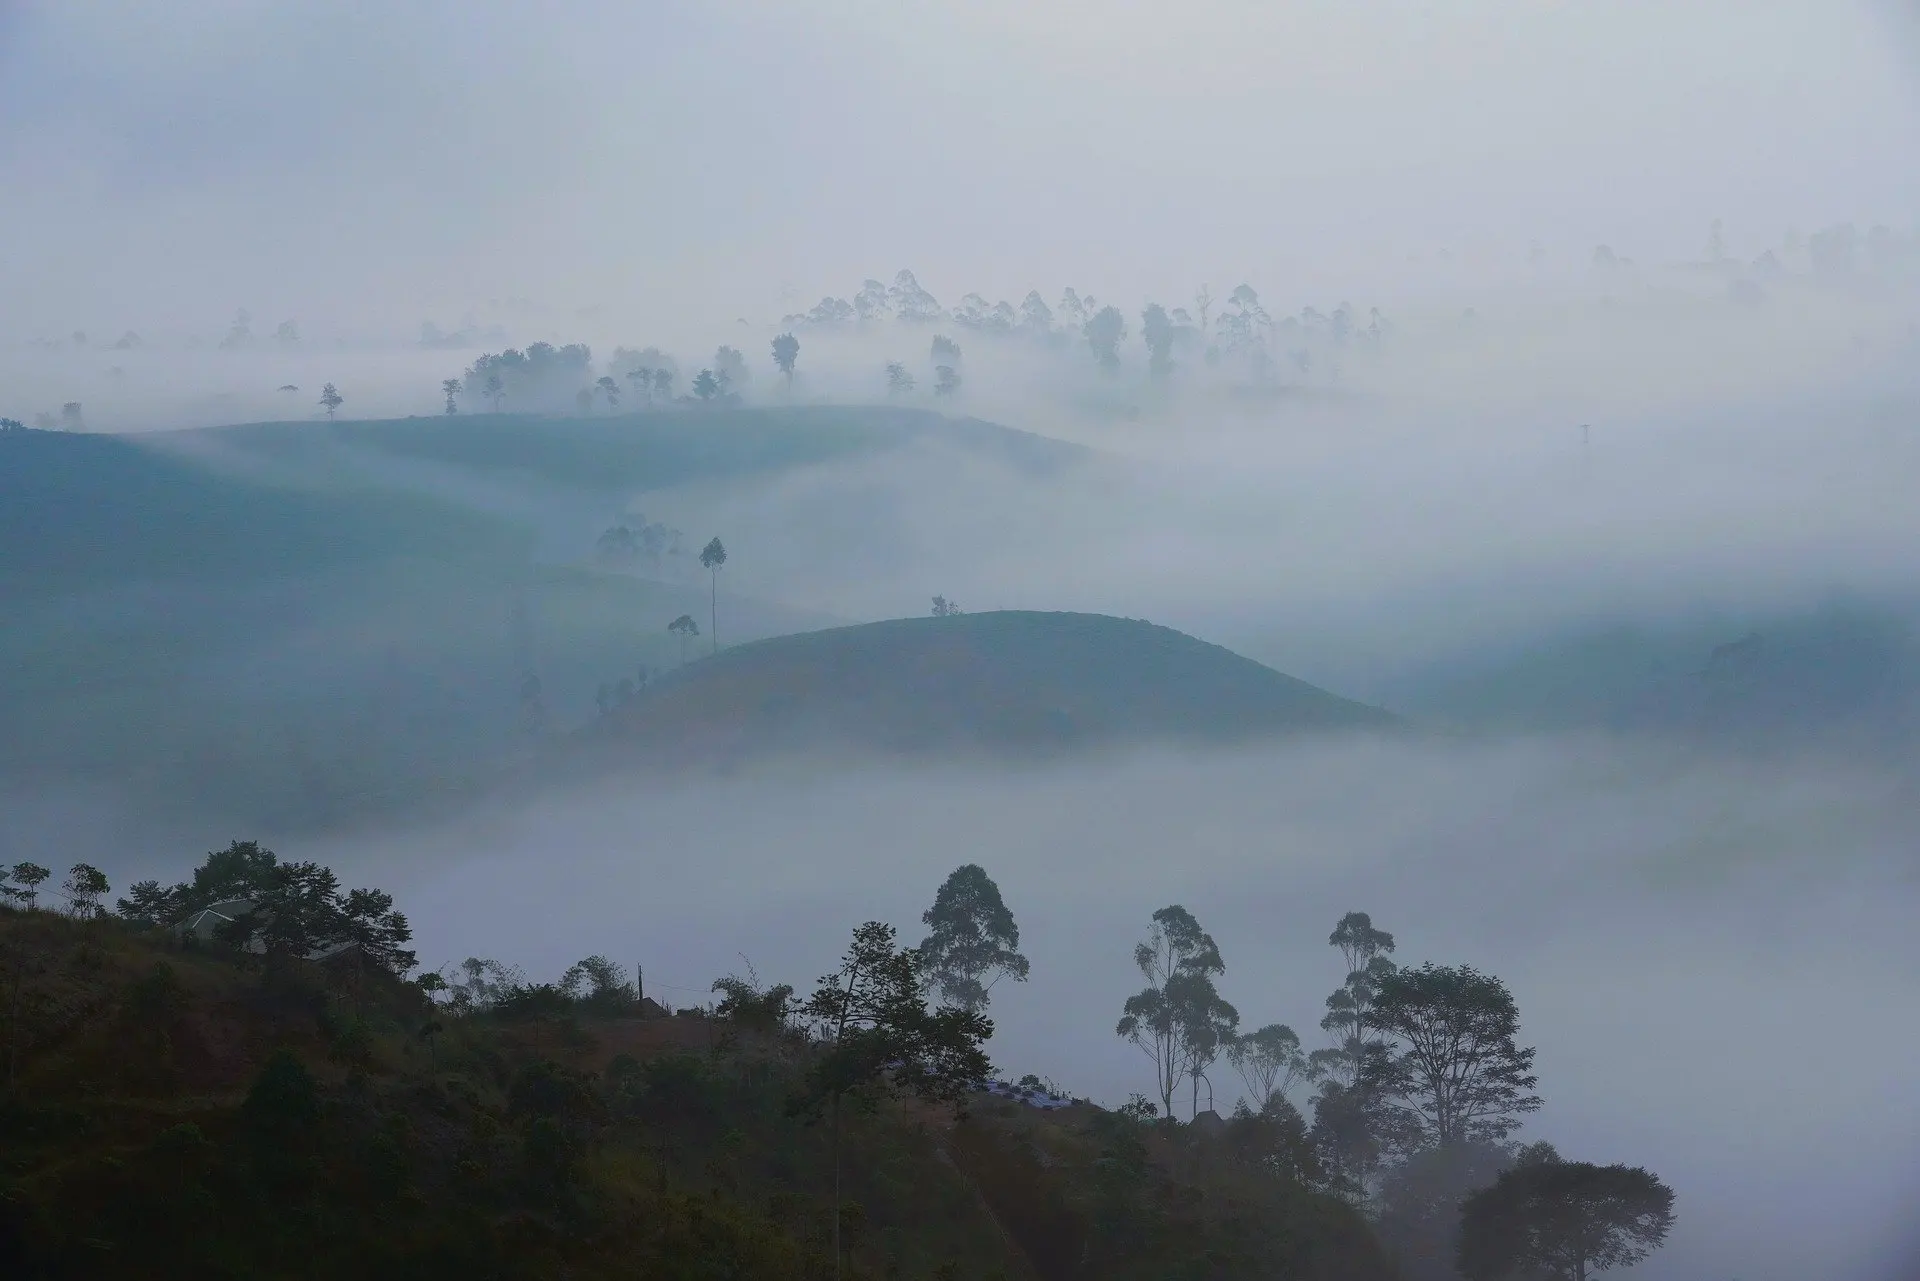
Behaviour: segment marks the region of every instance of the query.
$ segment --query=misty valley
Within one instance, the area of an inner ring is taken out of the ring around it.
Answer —
[[[434,1281],[1920,1281],[1920,169],[1920,19],[1900,3],[1085,6],[1075,0],[867,5],[302,6],[267,0],[171,7],[1,5],[0,430],[0,1278]]]

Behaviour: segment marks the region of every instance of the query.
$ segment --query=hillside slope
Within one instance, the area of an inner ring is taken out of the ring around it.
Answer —
[[[1217,1137],[1082,1106],[1048,1114],[984,1096],[966,1115],[877,1094],[846,1111],[838,1144],[844,1269],[834,1268],[830,1127],[790,1107],[820,1049],[800,1033],[706,1017],[666,1017],[622,986],[577,999],[550,985],[512,987],[486,1008],[452,1006],[383,971],[251,958],[211,943],[190,949],[122,922],[0,908],[0,956],[10,960],[10,1055],[0,1117],[0,1276],[26,1281],[188,1278],[334,1281],[346,1277],[508,1281],[726,1277],[747,1281],[930,1281],[1147,1281],[1200,1276],[1226,1281],[1387,1281],[1393,1271],[1358,1213],[1314,1186],[1296,1135],[1237,1120]]]
[[[826,746],[894,753],[976,748],[998,750],[1157,740],[1225,742],[1295,731],[1383,728],[1395,723],[1392,716],[1283,675],[1221,647],[1142,621],[1087,614],[1004,611],[939,618],[903,619],[776,638],[728,649],[676,672],[596,727],[591,739],[681,758],[720,758]]]
[[[590,562],[599,533],[629,518],[630,496],[805,467],[933,442],[1044,470],[1083,452],[1033,435],[915,410],[802,408],[666,410],[589,418],[490,415],[337,423],[269,423],[127,437],[37,431],[0,434],[0,787],[104,782],[146,805],[291,830],[334,825],[427,795],[457,795],[526,748],[526,676],[539,677],[538,707],[550,729],[564,730],[592,716],[598,690],[674,662],[678,649],[665,624],[705,603],[707,584],[688,554],[657,558],[647,574]],[[838,620],[748,595],[722,601],[731,639],[778,635]]]

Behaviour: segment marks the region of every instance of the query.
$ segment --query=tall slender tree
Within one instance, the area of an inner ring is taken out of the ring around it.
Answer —
[[[458,412],[456,397],[462,392],[463,388],[461,380],[457,378],[449,378],[442,381],[442,389],[445,400],[445,407],[444,412],[448,415],[452,415]]]
[[[697,622],[688,614],[682,614],[667,625],[667,630],[678,637],[680,644],[681,662],[683,666],[686,661],[686,646],[689,639],[698,635]]]
[[[710,572],[710,635],[713,651],[717,654],[717,574],[726,562],[728,554],[720,538],[716,535],[703,549],[700,556],[700,564]]]
[[[1349,1086],[1355,1081],[1368,1044],[1366,1021],[1379,983],[1395,971],[1387,955],[1395,950],[1393,935],[1374,927],[1366,912],[1347,912],[1329,936],[1329,945],[1339,950],[1348,972],[1344,984],[1326,999],[1327,1012],[1320,1025],[1333,1039],[1333,1046],[1312,1056],[1321,1072],[1335,1074]]]
[[[321,398],[318,403],[324,408],[330,421],[334,420],[338,409],[344,402],[344,398],[339,392],[335,384],[328,382],[323,387]]]
[[[1148,937],[1135,946],[1134,962],[1149,985],[1126,1002],[1115,1032],[1142,1050],[1154,1064],[1156,1088],[1167,1116],[1172,1117],[1172,1095],[1182,1079],[1193,1076],[1196,1109],[1199,1075],[1224,1046],[1219,1030],[1237,1023],[1237,1012],[1219,998],[1212,979],[1226,970],[1216,943],[1184,906],[1172,905],[1154,912]]]

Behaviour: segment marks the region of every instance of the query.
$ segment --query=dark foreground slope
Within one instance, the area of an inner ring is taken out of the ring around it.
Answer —
[[[219,950],[178,951],[120,924],[0,909],[0,950],[19,989],[0,1125],[0,1274],[14,1281],[140,1278],[464,1281],[725,1277],[745,1281],[820,1281],[833,1276],[828,1131],[786,1108],[815,1052],[799,1033],[752,1030],[709,1018],[643,1017],[630,994],[572,1000],[553,987],[520,988],[492,1011],[458,1015],[386,973],[330,970],[291,958],[265,967]],[[1140,1123],[1084,1104],[1049,1114],[986,1098],[966,1116],[884,1100],[845,1112],[842,1151],[847,1280],[1078,1281],[1184,1278],[1382,1281],[1391,1274],[1358,1214],[1308,1185],[1292,1140],[1235,1121],[1220,1137]]]
[[[1382,728],[1394,718],[1289,677],[1220,647],[1144,621],[1089,614],[1006,611],[938,618],[906,619],[778,637],[725,650],[679,671],[599,725],[593,739],[695,759],[828,747],[891,753],[1059,748],[1148,741],[1230,742],[1297,731]]]

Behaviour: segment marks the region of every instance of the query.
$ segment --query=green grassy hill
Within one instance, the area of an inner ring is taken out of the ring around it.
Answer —
[[[0,908],[0,946],[9,984],[6,1074],[0,1104],[0,1274],[14,1281],[403,1278],[416,1281],[731,1277],[743,1281],[821,1281],[833,1275],[828,1127],[787,1108],[819,1050],[804,1037],[706,1017],[644,1017],[630,990],[575,1001],[552,987],[524,988],[491,1010],[460,1013],[381,970],[250,959],[211,944],[190,950],[122,923]],[[884,1098],[843,1109],[840,1211],[847,1281],[1244,1281],[1387,1281],[1393,1272],[1357,1211],[1319,1190],[1298,1134],[1235,1120],[1218,1136],[1140,1122],[1084,1104],[1048,1114],[985,1096],[966,1113]]]
[[[731,758],[763,752],[832,746],[892,753],[961,749],[1040,749],[1157,740],[1228,742],[1298,731],[1385,728],[1394,718],[1296,680],[1217,646],[1147,622],[1084,614],[1004,611],[939,618],[907,619],[811,632],[740,645],[676,672],[595,728],[590,740],[682,759]]]
[[[138,437],[26,432],[0,436],[0,779],[74,778],[131,787],[139,798],[281,830],[332,823],[429,793],[458,793],[520,752],[521,682],[529,664],[540,677],[549,726],[562,730],[594,715],[596,690],[678,657],[664,624],[704,603],[696,584],[605,571],[588,564],[594,533],[614,521],[631,492],[816,463],[937,438],[1048,467],[1075,451],[1025,434],[908,411],[690,410],[583,419],[488,416],[329,424],[264,424]],[[765,601],[725,601],[730,637],[779,635],[834,620]],[[546,539],[556,516],[577,538]]]

